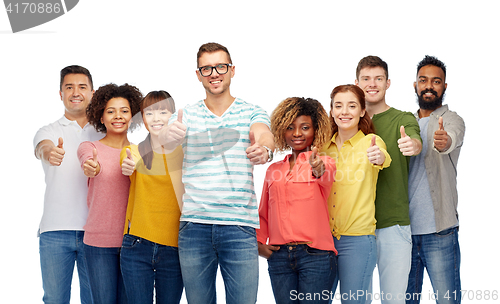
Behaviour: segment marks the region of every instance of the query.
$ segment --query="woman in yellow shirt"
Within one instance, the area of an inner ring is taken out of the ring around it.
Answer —
[[[377,253],[375,237],[376,222],[374,205],[378,172],[390,165],[391,159],[386,150],[386,146],[382,139],[374,134],[373,124],[365,109],[365,99],[364,92],[358,87],[354,85],[343,85],[335,87],[331,94],[331,110],[330,115],[333,137],[329,143],[323,148],[322,152],[336,160],[337,168],[336,175],[328,201],[330,217],[330,225],[334,239],[335,246],[338,251],[338,272],[337,277],[340,282],[341,303],[364,303],[371,295],[370,284],[377,259]],[[334,294],[337,286],[336,282],[332,290]]]
[[[122,248],[121,253],[121,268],[125,285],[125,289],[129,303],[153,303],[154,288],[156,290],[156,303],[179,303],[182,295],[183,285],[178,254],[178,233],[181,204],[184,191],[181,179],[183,158],[183,152],[181,146],[171,151],[166,151],[159,142],[158,137],[160,130],[168,125],[168,121],[175,108],[174,101],[166,91],[154,91],[145,96],[141,105],[142,118],[145,126],[149,133],[146,139],[138,145],[132,145],[124,148],[121,153],[122,169],[123,174],[129,176],[131,181]]]

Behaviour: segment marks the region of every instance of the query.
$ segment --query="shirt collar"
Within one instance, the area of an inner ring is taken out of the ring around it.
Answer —
[[[361,130],[357,130],[359,131],[351,138],[345,141],[344,144],[348,143],[352,146],[355,146],[359,141],[365,137],[365,135]],[[337,134],[336,132],[331,140],[330,146],[333,144],[337,145],[336,144],[336,138],[338,135],[338,131]]]

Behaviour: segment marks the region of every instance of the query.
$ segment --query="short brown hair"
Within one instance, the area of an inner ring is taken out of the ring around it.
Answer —
[[[333,108],[333,101],[336,94],[350,92],[354,94],[358,100],[361,106],[361,109],[366,110],[365,95],[362,89],[357,86],[352,84],[346,85],[341,85],[334,88],[330,96],[331,100],[331,111]],[[374,127],[373,123],[366,111],[364,116],[360,118],[358,125],[358,129],[362,131],[366,135],[371,133],[375,133]],[[335,134],[338,130],[338,125],[336,125],[334,118],[330,110],[330,122],[331,126],[332,134]]]
[[[384,69],[385,73],[386,79],[389,79],[388,72],[388,67],[387,63],[377,56],[367,56],[363,58],[362,58],[359,62],[356,69],[356,79],[359,80],[360,71],[364,68],[368,67],[371,68],[377,67],[381,67]]]
[[[213,42],[209,42],[211,43],[206,43],[201,46],[200,46],[199,50],[197,54],[197,64],[199,68],[199,58],[205,53],[213,53],[219,51],[223,51],[227,54],[229,62],[229,63],[233,64],[232,63],[231,57],[227,48],[220,44]]]

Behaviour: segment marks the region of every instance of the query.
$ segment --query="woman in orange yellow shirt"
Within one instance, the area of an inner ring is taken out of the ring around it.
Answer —
[[[307,301],[307,303],[328,303],[336,272],[335,247],[330,233],[327,200],[335,173],[335,163],[330,157],[318,155],[318,149],[313,147],[323,146],[330,138],[329,122],[326,112],[317,100],[293,97],[282,101],[273,112],[271,118],[271,129],[275,138],[275,144],[278,151],[293,150],[283,160],[270,165],[266,173],[259,209],[260,227],[257,231],[257,237],[260,255],[268,259],[269,272],[276,304]]]
[[[391,159],[381,138],[375,135],[372,122],[365,109],[365,96],[363,91],[355,85],[344,85],[334,88],[331,94],[331,111],[330,116],[333,138],[321,151],[336,160],[337,168],[336,176],[328,200],[330,215],[330,224],[338,254],[338,270],[337,277],[340,282],[340,296],[342,303],[364,303],[370,299],[371,293],[369,287],[377,259],[377,251],[375,237],[375,195],[378,172],[390,165]],[[337,281],[331,292],[336,293]]]

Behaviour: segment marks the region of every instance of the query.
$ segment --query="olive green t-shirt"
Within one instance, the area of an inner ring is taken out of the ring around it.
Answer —
[[[405,126],[405,133],[413,139],[417,139],[421,141],[419,125],[416,119],[412,113],[391,108],[384,112],[374,115],[372,119],[375,127],[375,132],[383,139],[387,146],[387,150],[392,159],[391,166],[380,171],[377,184],[375,205],[376,207],[375,217],[377,221],[377,229],[384,228],[399,224],[401,226],[410,224],[409,211],[408,184],[408,177],[410,157],[403,156],[398,147],[397,141],[401,138],[400,127]]]

